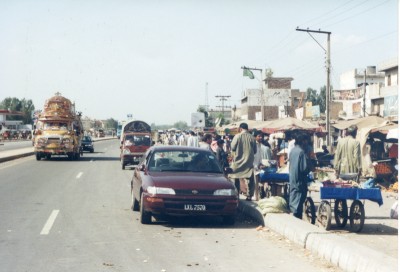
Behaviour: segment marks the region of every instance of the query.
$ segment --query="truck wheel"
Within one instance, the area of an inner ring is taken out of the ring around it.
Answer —
[[[36,154],[36,160],[39,161],[41,160],[41,155],[37,153]]]

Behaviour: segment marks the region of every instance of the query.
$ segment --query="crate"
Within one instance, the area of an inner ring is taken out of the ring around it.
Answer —
[[[389,175],[393,173],[392,164],[391,166],[390,162],[379,162],[373,166],[377,175]]]

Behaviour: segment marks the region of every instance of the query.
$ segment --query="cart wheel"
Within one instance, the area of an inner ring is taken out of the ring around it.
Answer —
[[[307,197],[304,204],[304,215],[308,222],[312,223],[310,224],[315,224],[316,218],[316,211],[314,203],[311,197]]]
[[[325,200],[321,202],[318,209],[318,222],[323,226],[325,230],[329,230],[331,227],[331,223],[332,213],[330,203],[327,201]]]
[[[343,228],[346,226],[348,218],[348,213],[347,200],[337,199],[335,200],[334,209],[334,213],[335,219],[337,226]]]
[[[365,212],[364,205],[358,200],[354,200],[350,208],[350,227],[351,231],[356,232],[360,232],[362,229],[364,224],[365,218]]]

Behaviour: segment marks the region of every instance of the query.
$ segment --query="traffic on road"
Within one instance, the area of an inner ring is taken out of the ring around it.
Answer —
[[[201,216],[178,218],[173,217],[166,220],[159,219],[149,226],[140,223],[140,213],[131,211],[130,184],[134,171],[120,171],[119,140],[114,138],[96,142],[96,152],[86,153],[77,161],[71,161],[65,156],[55,156],[48,160],[37,161],[31,156],[1,163],[0,168],[1,179],[0,202],[1,226],[0,239],[3,245],[0,254],[3,271],[105,271],[111,269],[122,271],[243,271],[250,267],[255,271],[275,270],[286,271],[297,269],[304,271],[341,271],[329,263],[314,256],[304,249],[284,237],[264,228],[260,228],[260,223],[242,212],[237,212],[234,226],[222,224],[222,219],[218,217]]]

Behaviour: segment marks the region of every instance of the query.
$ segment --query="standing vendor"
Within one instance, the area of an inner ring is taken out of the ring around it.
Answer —
[[[303,208],[304,203],[307,196],[307,184],[309,180],[308,175],[310,171],[310,165],[308,157],[306,153],[307,148],[308,144],[308,135],[303,132],[299,132],[294,136],[295,142],[295,147],[291,150],[289,158],[289,190],[290,194],[289,199],[289,204],[290,210],[294,216],[300,219],[302,218]]]
[[[339,175],[343,173],[359,173],[361,170],[361,155],[360,142],[354,138],[357,136],[357,125],[351,125],[347,130],[346,137],[339,140],[335,154],[334,161],[334,166],[336,170]]]

